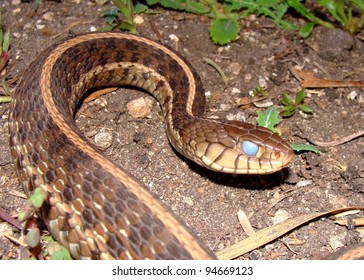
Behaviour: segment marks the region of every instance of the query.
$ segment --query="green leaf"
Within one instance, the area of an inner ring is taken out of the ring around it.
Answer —
[[[301,4],[301,0],[287,0],[287,3],[298,12],[312,22],[322,25],[329,28],[333,28],[333,26],[331,23],[324,21],[317,17],[312,13],[304,6]]]
[[[275,106],[269,108],[263,112],[258,112],[258,117],[256,118],[259,125],[267,128],[274,132],[278,132],[277,131],[274,127],[282,120],[279,118],[278,119],[279,112]]]
[[[138,14],[138,13],[142,13],[147,11],[148,8],[147,5],[137,2],[134,6],[134,12]]]
[[[111,17],[116,18],[118,14],[119,11],[117,7],[112,7],[112,8],[102,11],[100,14],[101,17]]]
[[[50,235],[44,235],[43,237],[42,235],[42,240],[46,242],[54,242],[54,238]]]
[[[160,4],[162,6],[166,8],[169,8],[177,10],[181,10],[192,13],[197,14],[206,14],[210,12],[211,10],[210,6],[204,5],[202,1],[200,2],[196,2],[185,0],[147,0],[147,4],[150,5]]]
[[[238,34],[240,30],[240,27],[237,21],[232,19],[223,18],[219,18],[214,21],[210,27],[210,35],[212,39],[215,44],[224,45],[236,39]]]
[[[284,112],[293,111],[294,112],[296,108],[294,105],[286,105],[288,106],[284,106],[282,110]]]
[[[310,106],[306,104],[303,104],[298,106],[300,110],[301,110],[305,113],[312,113],[313,111],[313,110]]]
[[[3,51],[8,52],[10,43],[10,30],[8,30],[5,34],[3,41]]]
[[[284,93],[282,98],[280,102],[282,102],[280,103],[286,106],[289,105],[293,105],[294,103],[292,99],[288,94]]]
[[[361,0],[351,0],[351,3],[355,6],[363,13],[364,13],[364,2]]]
[[[301,89],[297,94],[295,98],[295,104],[299,104],[303,101],[305,96],[305,92],[304,89]]]
[[[283,111],[281,114],[283,117],[290,117],[294,115],[295,114],[295,110],[294,109],[292,110]]]
[[[46,193],[39,187],[35,189],[34,192],[29,198],[31,202],[34,206],[34,207],[38,209],[39,208],[42,206],[46,198]]]
[[[68,251],[62,246],[61,245],[60,249],[54,252],[51,257],[52,260],[70,260],[72,259]]]
[[[25,241],[28,245],[32,248],[36,247],[40,242],[40,232],[38,228],[33,228],[26,234]]]
[[[26,220],[28,217],[28,213],[24,211],[23,211],[19,213],[18,216],[18,220],[22,222]]]
[[[344,25],[342,17],[339,15],[338,11],[339,7],[337,3],[337,0],[318,0],[317,2],[321,5],[328,9],[329,13],[338,21]]]
[[[299,152],[302,151],[311,151],[317,153],[318,155],[320,151],[319,150],[316,146],[308,144],[291,144],[291,148],[295,151]]]
[[[300,36],[304,38],[306,38],[310,36],[312,32],[313,29],[317,24],[313,22],[311,22],[304,25],[304,26],[300,28],[299,33]]]
[[[12,98],[9,96],[0,96],[0,103],[6,103],[11,102]]]

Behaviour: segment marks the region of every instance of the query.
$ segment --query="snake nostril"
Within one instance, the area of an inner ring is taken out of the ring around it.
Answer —
[[[281,152],[277,151],[274,151],[272,154],[272,158],[273,160],[277,160],[280,159],[281,155]]]

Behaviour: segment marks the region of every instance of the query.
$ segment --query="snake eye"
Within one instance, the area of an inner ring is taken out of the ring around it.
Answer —
[[[242,151],[248,156],[255,156],[258,152],[259,148],[258,145],[250,141],[246,140],[241,145]]]

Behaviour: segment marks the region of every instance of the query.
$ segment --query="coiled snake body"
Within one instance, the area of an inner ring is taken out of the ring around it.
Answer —
[[[121,168],[103,156],[77,129],[73,120],[77,104],[87,90],[99,87],[129,85],[142,88],[154,95],[161,105],[165,119],[167,135],[172,145],[185,156],[210,169],[221,172],[240,174],[265,174],[274,172],[286,166],[294,156],[292,150],[279,136],[266,129],[249,124],[234,121],[212,120],[203,117],[205,102],[202,84],[197,74],[187,62],[172,50],[151,40],[135,35],[109,32],[85,34],[70,39],[50,48],[39,56],[24,74],[14,94],[11,108],[9,125],[11,150],[20,180],[28,196],[38,186],[46,193],[47,198],[40,213],[52,235],[69,250],[73,258],[79,259],[204,259],[215,258],[214,254],[140,182]]]

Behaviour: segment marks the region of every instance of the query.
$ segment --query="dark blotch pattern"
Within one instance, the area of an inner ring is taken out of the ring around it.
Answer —
[[[107,172],[91,155],[86,153],[72,142],[67,134],[63,134],[48,112],[41,94],[41,70],[55,47],[50,47],[28,69],[24,74],[13,97],[9,122],[11,152],[23,187],[28,194],[41,183],[55,190],[47,193],[48,198],[40,212],[50,230],[60,242],[70,250],[74,258],[87,258],[98,259],[102,257],[115,258],[126,258],[187,259],[192,258],[191,251],[187,250],[169,230],[166,224],[126,186],[115,177],[116,167],[114,172]],[[104,71],[99,77],[91,77],[85,80],[83,86],[77,91],[72,91],[70,86],[78,83],[83,74],[93,70],[95,66],[104,66],[111,62],[125,61],[144,63],[165,77],[176,94],[175,100],[176,106],[185,106],[185,96],[189,83],[178,63],[162,51],[145,43],[127,39],[102,38],[81,41],[76,45],[67,49],[57,60],[52,69],[50,85],[56,107],[64,121],[84,141],[88,141],[76,128],[73,118],[75,109],[84,92],[96,86],[107,86],[116,85],[115,72]],[[106,244],[95,243],[93,249],[85,249],[87,242],[83,238],[95,241],[94,231],[103,232],[99,222],[105,224],[106,230],[102,237]],[[203,90],[201,86],[193,107],[197,114],[202,114],[204,105]],[[206,257],[214,257],[213,253],[202,244],[195,247],[206,253]],[[60,228],[52,228],[50,219],[57,222]],[[74,245],[77,234],[80,241],[78,250]],[[93,155],[101,154],[93,145],[89,144],[94,150]],[[185,238],[200,240],[191,233]],[[202,84],[193,70],[197,84]],[[75,226],[81,226],[81,231],[76,231]],[[117,85],[124,84],[122,79]],[[76,211],[83,205],[82,211]],[[166,207],[165,212],[170,212]]]

